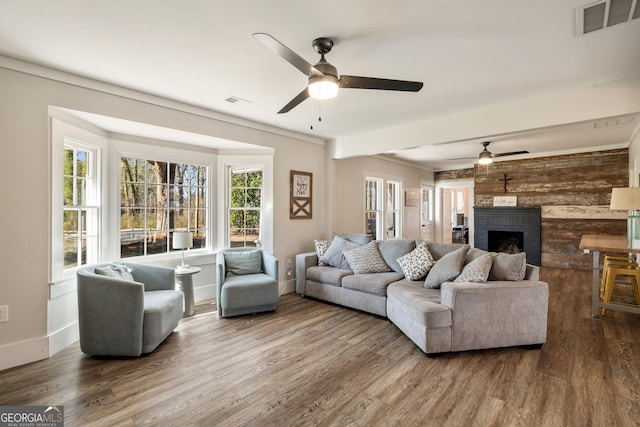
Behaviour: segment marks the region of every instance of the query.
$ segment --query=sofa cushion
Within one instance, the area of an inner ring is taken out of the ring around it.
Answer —
[[[413,319],[420,324],[430,328],[448,327],[452,325],[452,319],[451,310],[440,304],[440,289],[425,289],[420,282],[411,282],[406,280],[402,280],[388,285],[387,292],[388,299],[393,299],[402,304],[404,314]]]
[[[450,243],[437,243],[429,242],[428,247],[429,251],[436,262],[445,255],[449,253],[464,247],[465,248],[469,249],[470,245],[466,244]]]
[[[465,265],[462,270],[461,274],[454,279],[454,282],[486,282],[488,278],[492,266],[493,254],[487,252]]]
[[[486,251],[486,250],[471,247],[465,256],[464,265],[466,265],[483,255],[490,253],[494,254],[496,253]]]
[[[323,266],[327,264],[319,260],[321,259],[321,258],[325,253],[331,244],[331,241],[325,240],[314,240],[314,243],[316,254],[318,258],[318,266]]]
[[[397,259],[397,261],[401,268],[407,280],[419,280],[425,277],[434,264],[434,260],[427,248],[426,242],[420,242],[413,251]]]
[[[516,254],[497,253],[494,257],[491,270],[489,276],[489,280],[497,280],[518,281],[524,279],[526,271],[526,253],[523,252]]]
[[[262,254],[260,250],[248,250],[250,251],[227,252],[223,252],[226,270],[228,276],[237,275],[245,275],[262,273]]]
[[[454,280],[462,271],[464,259],[469,247],[468,245],[464,245],[451,252],[446,254],[436,262],[430,270],[423,285],[427,288],[439,288],[442,282]]]
[[[416,245],[415,241],[410,239],[392,239],[386,240],[378,241],[378,248],[387,265],[394,271],[399,273],[403,273],[402,267],[400,265],[397,261],[397,259],[409,253],[415,249]]]
[[[356,274],[342,277],[342,287],[345,288],[360,291],[377,295],[386,296],[387,285],[403,279],[403,275],[401,273],[391,272],[382,272],[384,273],[362,274]]]
[[[346,276],[353,275],[353,272],[349,270],[337,268],[329,266],[316,266],[312,267],[309,267],[306,272],[306,278],[320,283],[332,285],[337,286],[341,286],[342,282],[342,278]]]
[[[94,269],[94,273],[100,275],[111,277],[123,280],[131,281],[135,281],[134,277],[132,276],[131,271],[125,264],[121,263],[110,263],[109,265],[102,267],[97,267]]]
[[[350,269],[356,274],[364,274],[388,272],[390,269],[381,255],[376,241],[373,241],[367,244],[344,252],[344,255],[348,262]]]
[[[339,236],[335,236],[331,244],[320,260],[321,261],[329,266],[345,269],[349,269],[348,263],[343,253],[348,250],[358,247],[360,244],[347,240]]]
[[[372,241],[372,237],[370,235],[366,234],[356,234],[340,233],[336,233],[334,237],[338,236],[346,240],[356,243],[360,245],[364,245]]]

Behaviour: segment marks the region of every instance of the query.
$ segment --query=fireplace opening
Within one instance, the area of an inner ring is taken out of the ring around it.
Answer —
[[[498,231],[488,230],[488,250],[492,252],[499,252],[511,254],[521,253],[524,249],[524,233],[516,231]]]

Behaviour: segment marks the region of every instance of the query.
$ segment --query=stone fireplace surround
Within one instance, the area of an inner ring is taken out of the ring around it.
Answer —
[[[474,222],[475,226],[474,239],[474,246],[481,249],[495,251],[496,247],[490,247],[490,239],[488,235],[515,236],[515,240],[520,240],[517,250],[511,245],[511,252],[522,251],[526,253],[527,262],[534,265],[541,265],[541,211],[539,207],[474,207]]]

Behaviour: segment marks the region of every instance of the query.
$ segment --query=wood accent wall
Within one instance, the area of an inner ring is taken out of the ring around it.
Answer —
[[[585,269],[591,269],[591,256],[578,249],[581,235],[598,233],[626,235],[626,215],[608,209],[612,187],[628,187],[629,159],[628,149],[612,150],[521,160],[495,162],[487,167],[478,165],[473,169],[435,172],[435,181],[475,178],[474,206],[493,206],[493,196],[517,196],[517,206],[538,206],[542,207],[541,242],[542,248],[541,261],[543,266]],[[506,173],[508,180],[506,194],[503,180]]]

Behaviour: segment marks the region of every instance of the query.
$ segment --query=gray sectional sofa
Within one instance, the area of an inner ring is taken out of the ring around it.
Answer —
[[[512,255],[491,253],[460,244],[441,244],[402,239],[367,242],[367,237],[362,235],[338,235],[330,242],[316,243],[316,251],[296,255],[296,292],[302,296],[307,296],[367,312],[390,320],[425,353],[430,356],[446,352],[517,346],[539,349],[546,340],[548,303],[548,284],[539,280],[539,267],[526,264],[525,254]],[[429,269],[425,277],[418,278],[427,263]]]

